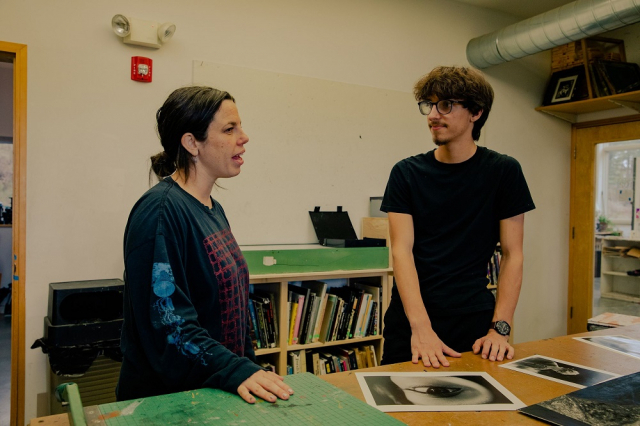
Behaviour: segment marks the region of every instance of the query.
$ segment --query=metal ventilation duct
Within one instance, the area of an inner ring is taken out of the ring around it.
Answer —
[[[573,2],[488,34],[473,39],[468,43],[466,53],[470,64],[481,69],[547,50],[557,46],[632,24],[640,21],[640,0],[578,0]]]

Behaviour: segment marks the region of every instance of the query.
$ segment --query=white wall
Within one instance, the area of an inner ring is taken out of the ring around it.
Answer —
[[[192,81],[192,60],[196,59],[408,92],[419,77],[438,64],[467,65],[465,50],[467,40],[517,21],[509,17],[450,1],[414,0],[367,0],[309,2],[300,0],[240,1],[193,0],[181,5],[169,0],[115,0],[108,2],[21,0],[5,0],[0,7],[0,40],[28,44],[28,95],[26,316],[26,420],[36,414],[36,394],[46,392],[46,355],[27,347],[43,334],[42,319],[46,314],[48,283],[122,276],[122,235],[128,212],[138,196],[147,189],[148,157],[161,149],[154,132],[154,114],[170,91]],[[549,54],[541,54],[486,70],[496,92],[496,103],[485,129],[487,146],[520,159],[537,207],[525,220],[525,284],[516,316],[515,338],[518,342],[561,335],[565,333],[568,244],[570,124],[534,111],[540,103],[548,72]],[[154,50],[125,45],[111,32],[110,19],[116,12],[147,20],[174,21],[178,32],[161,50]],[[129,80],[130,56],[143,55],[154,59],[154,82],[148,85]],[[425,125],[425,139],[410,141],[416,153],[433,148]]]

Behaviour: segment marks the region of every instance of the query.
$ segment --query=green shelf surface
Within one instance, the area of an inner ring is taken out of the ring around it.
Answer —
[[[251,275],[321,272],[341,270],[385,269],[389,267],[389,252],[387,247],[343,248],[274,249],[246,249],[241,247]],[[275,260],[275,264],[265,266],[265,258],[267,259],[266,264],[270,263],[270,259]]]

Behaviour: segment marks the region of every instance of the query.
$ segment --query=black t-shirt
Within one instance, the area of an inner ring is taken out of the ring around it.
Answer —
[[[437,161],[434,154],[435,150],[405,159],[397,163],[392,170],[381,207],[382,211],[408,214],[413,217],[414,233],[414,243],[413,252],[423,300],[429,315],[448,315],[474,312],[495,308],[494,296],[487,289],[487,265],[499,239],[499,221],[531,210],[535,207],[519,163],[514,158],[478,146],[476,152],[470,159],[461,163],[450,164]],[[392,304],[401,303],[397,290],[394,286]]]

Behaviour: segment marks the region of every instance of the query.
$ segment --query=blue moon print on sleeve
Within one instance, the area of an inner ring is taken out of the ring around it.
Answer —
[[[170,264],[168,263],[154,263],[152,274],[152,283],[154,294],[161,298],[166,298],[171,296],[175,290],[175,284]]]
[[[162,324],[167,327],[167,342],[176,346],[179,351],[190,359],[199,358],[202,365],[207,365],[205,360],[201,355],[205,353],[204,349],[188,340],[184,337],[184,331],[181,326],[185,321],[183,318],[175,313],[175,308],[171,297],[175,292],[176,286],[170,263],[154,263],[152,273],[152,282],[153,292],[158,298],[154,305],[160,317]]]

